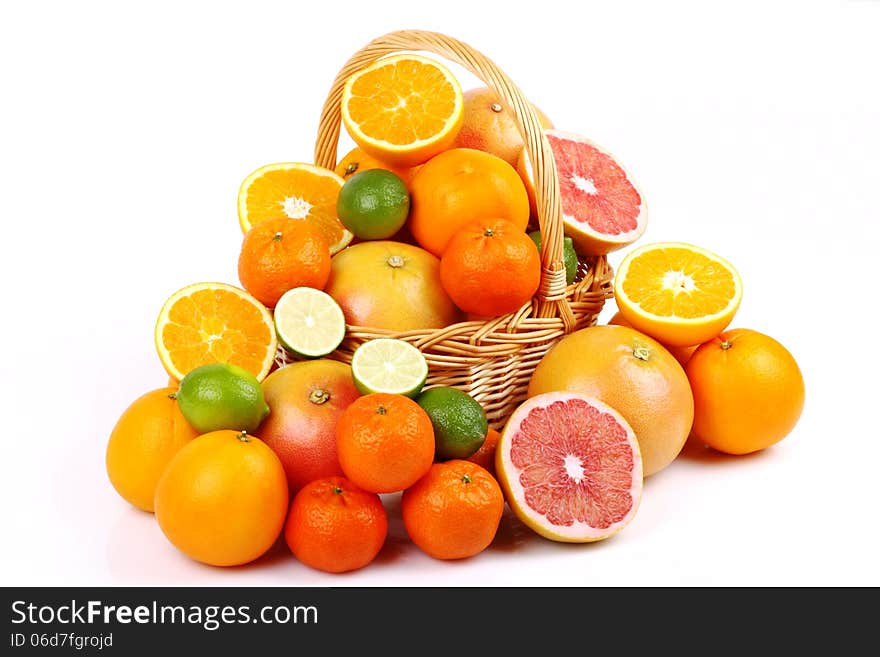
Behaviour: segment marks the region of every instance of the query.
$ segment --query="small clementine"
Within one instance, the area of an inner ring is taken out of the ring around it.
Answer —
[[[330,253],[328,243],[319,229],[304,221],[286,218],[279,218],[262,221],[247,232],[242,243],[238,264],[239,278],[244,288],[266,306],[273,307],[284,293],[293,288],[302,286],[322,289],[326,284],[330,271]]]
[[[495,218],[468,222],[452,237],[441,259],[440,266],[441,284],[457,306],[466,312],[482,316],[497,316],[516,311],[534,295],[540,283],[541,269],[540,256],[532,241],[522,229],[507,220]]]
[[[340,464],[347,478],[360,487],[370,492],[387,493],[401,491],[414,483],[427,472],[433,462],[435,447],[433,427],[429,415],[414,401],[404,395],[373,393],[358,398],[347,407],[340,417],[336,427],[337,451]]]
[[[427,474],[402,494],[401,511],[407,533],[417,546],[432,557],[439,559],[459,559],[474,556],[490,545],[496,535],[504,507],[504,498],[499,484],[486,469],[470,461],[455,459],[433,464]]]
[[[293,499],[285,526],[285,541],[296,558],[309,567],[332,573],[339,573],[359,569],[371,563],[381,549],[387,536],[388,523],[385,509],[378,495],[361,489],[345,478],[333,476],[314,480],[301,489]]]

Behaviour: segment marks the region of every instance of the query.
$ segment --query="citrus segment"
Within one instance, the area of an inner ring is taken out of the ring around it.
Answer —
[[[332,255],[349,244],[353,236],[340,222],[336,213],[337,197],[344,182],[342,178],[334,172],[311,164],[294,162],[267,164],[248,175],[240,187],[238,198],[239,221],[243,232],[264,221],[281,217],[307,221],[319,229],[327,240]]]
[[[637,512],[642,490],[642,465],[638,442],[630,426],[617,411],[596,399],[575,393],[544,393],[525,401],[512,415],[503,432],[496,451],[496,470],[507,500],[512,509],[523,522],[544,537],[561,542],[592,542],[610,537],[629,523]]]
[[[730,263],[712,252],[690,244],[665,242],[645,245],[627,254],[619,267],[614,283],[614,291],[620,312],[633,327],[669,346],[683,346],[699,344],[717,336],[731,321],[739,306],[742,295],[742,284],[738,273]]]
[[[274,321],[277,335],[280,342],[286,349],[296,354],[311,358],[327,355],[336,349],[344,338],[346,329],[344,316],[340,307],[331,296],[320,290],[308,287],[298,287],[288,291],[280,298],[274,309]]]
[[[413,396],[419,393],[427,378],[428,366],[424,355],[413,345],[403,340],[392,338],[380,338],[367,341],[357,348],[352,357],[351,366],[355,385],[362,394],[376,393],[378,392]]]
[[[341,105],[342,119],[353,140],[367,153],[396,166],[411,166],[419,164],[451,146],[461,126],[463,114],[463,94],[459,83],[448,69],[432,59],[412,54],[402,54],[381,59],[348,78],[343,90]]]
[[[207,282],[190,285],[177,291],[168,298],[161,308],[154,331],[154,340],[160,359],[168,374],[179,380],[196,367],[212,363],[229,363],[243,368],[261,380],[267,375],[273,364],[277,346],[275,331],[271,314],[258,300],[242,289],[224,283]]]
[[[631,244],[643,234],[646,228],[646,206],[643,197],[632,178],[611,155],[589,140],[579,135],[551,129],[544,131],[551,149],[559,180],[561,208],[565,234],[572,237],[578,252],[587,255],[603,255]],[[523,150],[517,167],[529,194],[533,214],[536,213],[532,167],[527,155]]]

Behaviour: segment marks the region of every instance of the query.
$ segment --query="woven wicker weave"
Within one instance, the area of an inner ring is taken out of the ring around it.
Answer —
[[[500,429],[518,404],[524,400],[529,380],[537,364],[550,347],[567,333],[595,323],[606,299],[610,298],[612,272],[605,257],[581,257],[578,276],[574,284],[567,286],[562,256],[563,228],[559,198],[559,185],[551,150],[531,105],[515,84],[489,59],[471,47],[453,38],[434,32],[406,30],[390,33],[375,39],[354,54],[342,68],[333,83],[322,111],[314,156],[316,164],[331,169],[336,167],[341,118],[340,110],[343,87],[349,77],[382,57],[402,51],[426,51],[463,66],[496,92],[513,114],[532,163],[542,243],[542,272],[540,286],[532,300],[513,313],[486,321],[465,321],[441,329],[395,332],[361,326],[349,326],[345,340],[329,358],[350,362],[354,350],[364,342],[377,337],[397,337],[412,343],[425,355],[430,370],[425,388],[441,385],[453,386],[471,394],[485,409],[490,426]],[[283,352],[279,357],[279,365],[292,359]]]

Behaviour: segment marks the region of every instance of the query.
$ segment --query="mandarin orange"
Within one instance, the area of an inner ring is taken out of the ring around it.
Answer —
[[[444,288],[457,306],[466,312],[481,316],[497,316],[516,311],[534,295],[540,285],[541,267],[540,255],[533,242],[520,227],[503,218],[472,220],[458,230],[447,245],[440,262],[440,279]]]
[[[379,495],[360,489],[344,477],[326,477],[312,481],[299,491],[292,501],[284,532],[286,543],[296,558],[311,568],[333,573],[352,571],[368,565],[380,551],[386,539],[388,527],[387,515]]]
[[[476,555],[489,546],[496,535],[504,507],[504,498],[499,483],[486,469],[470,461],[455,459],[433,464],[428,472],[413,485],[405,490],[401,499],[401,511],[407,533],[419,548],[436,559],[461,559]]]
[[[400,491],[410,486],[426,473],[433,462],[435,449],[434,433],[430,417],[415,401],[403,395],[372,393],[359,398],[345,409],[336,426],[337,451],[341,467],[347,478],[365,490],[377,493],[388,493]]]
[[[318,228],[304,221],[278,217],[261,222],[248,231],[243,240],[238,262],[238,274],[243,287],[266,306],[273,307],[284,293],[295,287],[309,287],[321,289],[325,286],[330,272],[330,251],[326,240]]]

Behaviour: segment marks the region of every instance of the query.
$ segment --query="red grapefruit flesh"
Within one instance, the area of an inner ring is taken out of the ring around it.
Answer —
[[[627,246],[637,240],[646,231],[647,211],[644,198],[630,175],[609,153],[585,137],[572,133],[550,129],[544,131],[552,151],[559,179],[561,204],[565,234],[571,237],[578,252],[584,255],[603,255]],[[520,171],[531,193],[531,167],[526,156],[520,162]]]
[[[581,543],[603,540],[618,532],[631,521],[638,509],[643,482],[641,457],[637,440],[631,427],[617,411],[597,399],[577,393],[551,392],[532,397],[517,408],[506,425],[496,449],[496,471],[508,504],[522,522],[544,537],[555,541]]]

